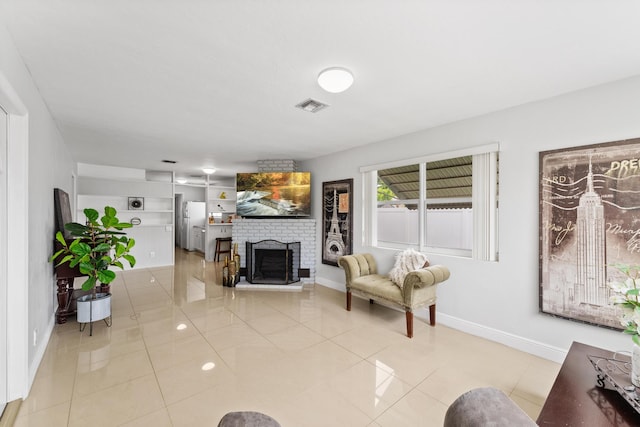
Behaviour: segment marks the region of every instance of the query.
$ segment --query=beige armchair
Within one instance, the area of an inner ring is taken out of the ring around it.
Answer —
[[[411,272],[405,277],[402,289],[398,286],[386,275],[378,274],[377,263],[371,254],[365,253],[339,257],[338,263],[344,269],[346,278],[346,310],[351,311],[352,292],[367,298],[372,303],[376,300],[383,300],[400,306],[406,311],[406,320],[407,334],[408,338],[413,338],[413,310],[423,306],[429,306],[430,325],[435,327],[436,290],[437,284],[447,280],[450,276],[450,272],[445,266],[439,265],[428,266]]]

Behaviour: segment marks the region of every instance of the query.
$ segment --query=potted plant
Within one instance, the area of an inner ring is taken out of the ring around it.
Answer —
[[[632,366],[631,381],[636,387],[640,387],[640,266],[635,265],[615,264],[614,267],[623,274],[622,280],[614,281],[609,284],[612,291],[610,300],[613,304],[621,306],[624,310],[620,319],[625,334],[631,335],[633,343],[632,358]]]
[[[78,298],[77,302],[78,310],[78,322],[85,323],[105,319],[111,316],[110,301],[110,283],[116,278],[116,274],[110,267],[117,267],[124,270],[123,259],[132,267],[136,264],[135,257],[129,253],[135,244],[135,240],[126,236],[122,229],[133,227],[131,223],[120,222],[115,208],[108,206],[104,208],[104,214],[101,218],[95,209],[83,209],[87,224],[82,224],[73,222],[65,224],[65,229],[69,231],[74,240],[69,244],[60,231],[56,233],[56,239],[62,248],[55,252],[49,260],[56,262],[56,266],[66,263],[72,268],[78,267],[81,273],[88,276],[81,288],[85,291],[92,291],[88,296]]]

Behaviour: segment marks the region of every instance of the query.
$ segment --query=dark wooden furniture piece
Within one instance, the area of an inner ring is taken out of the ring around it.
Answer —
[[[225,253],[229,254],[230,257],[231,255],[232,247],[232,238],[230,237],[225,237],[223,238],[216,238],[216,243],[214,256],[214,260],[219,261],[220,261],[220,255]],[[222,246],[223,242],[229,246],[225,249],[223,249]]]
[[[67,316],[75,314],[76,310],[75,299],[85,293],[80,289],[74,289],[74,278],[84,276],[77,267],[72,269],[66,264],[55,267],[58,307],[56,311],[56,324],[62,324],[66,323]],[[54,250],[58,251],[61,247],[60,243],[55,240]],[[72,240],[68,240],[68,244],[71,243]]]
[[[537,420],[538,426],[640,426],[640,414],[633,409],[616,390],[606,388],[597,387],[597,373],[587,356],[596,356],[610,358],[614,356],[613,352],[577,342],[573,342],[565,360]],[[618,358],[625,357],[618,354]]]
[[[80,273],[78,268],[71,269],[67,264],[55,267],[58,307],[56,311],[56,321],[59,325],[65,323],[67,316],[76,313],[75,298],[83,294],[83,290],[74,290],[73,283],[75,277],[80,277],[85,276]],[[72,222],[72,218],[68,193],[61,189],[55,187],[54,192],[54,203],[56,230],[62,233],[68,245],[74,240],[69,233],[64,227],[65,224]],[[62,248],[59,242],[54,239],[54,253]]]

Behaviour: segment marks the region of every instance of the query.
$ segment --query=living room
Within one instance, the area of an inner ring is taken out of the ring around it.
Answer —
[[[610,350],[630,350],[631,340],[619,331],[556,317],[540,312],[539,252],[540,152],[637,138],[640,134],[640,70],[637,63],[630,61],[601,76],[595,72],[588,84],[563,92],[538,82],[539,95],[522,104],[491,110],[477,116],[457,117],[452,123],[445,117],[409,132],[381,138],[372,133],[361,145],[298,161],[299,169],[312,172],[312,218],[322,218],[320,195],[323,182],[350,178],[354,180],[354,252],[371,252],[379,261],[381,270],[388,271],[398,250],[363,246],[363,167],[442,153],[454,152],[494,143],[499,143],[499,206],[498,261],[486,261],[428,253],[431,264],[445,264],[453,275],[438,291],[438,324],[462,331],[560,363],[574,340]],[[7,340],[17,352],[9,356],[8,401],[26,396],[55,325],[54,277],[48,259],[52,252],[52,237],[54,233],[53,188],[63,188],[73,193],[73,175],[77,169],[76,157],[67,144],[47,104],[47,94],[41,92],[5,24],[0,29],[0,104],[9,114],[10,131],[8,159],[10,184],[7,191],[10,252],[8,256],[8,311]],[[316,284],[335,289],[344,289],[344,272],[339,268],[321,263],[319,256],[316,265]],[[389,129],[404,115],[399,104],[396,113],[389,118]],[[609,61],[593,57],[591,66],[596,69]],[[462,110],[475,101],[471,98],[457,100]],[[282,158],[297,158],[302,154],[292,148],[290,155]],[[577,66],[573,71],[577,77],[583,71]],[[267,151],[259,154],[261,159],[269,158]],[[576,41],[571,47],[581,47],[581,41]],[[427,319],[426,311],[417,315]],[[625,3],[633,12],[635,6]],[[383,122],[376,127],[387,128]]]

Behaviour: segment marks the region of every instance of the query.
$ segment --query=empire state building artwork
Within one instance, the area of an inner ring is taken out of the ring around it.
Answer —
[[[540,267],[539,272],[540,310],[545,313],[602,326],[621,329],[619,321],[619,308],[610,304],[610,282],[620,279],[615,264],[640,264],[640,159],[640,139],[636,139],[544,152],[540,153]]]
[[[576,263],[577,270],[576,293],[576,299],[579,304],[587,304],[598,307],[608,304],[608,288],[606,282],[606,244],[604,210],[601,197],[594,191],[592,165],[590,160],[587,178],[587,188],[580,198],[577,210],[576,232],[577,236],[576,247],[577,252]]]

